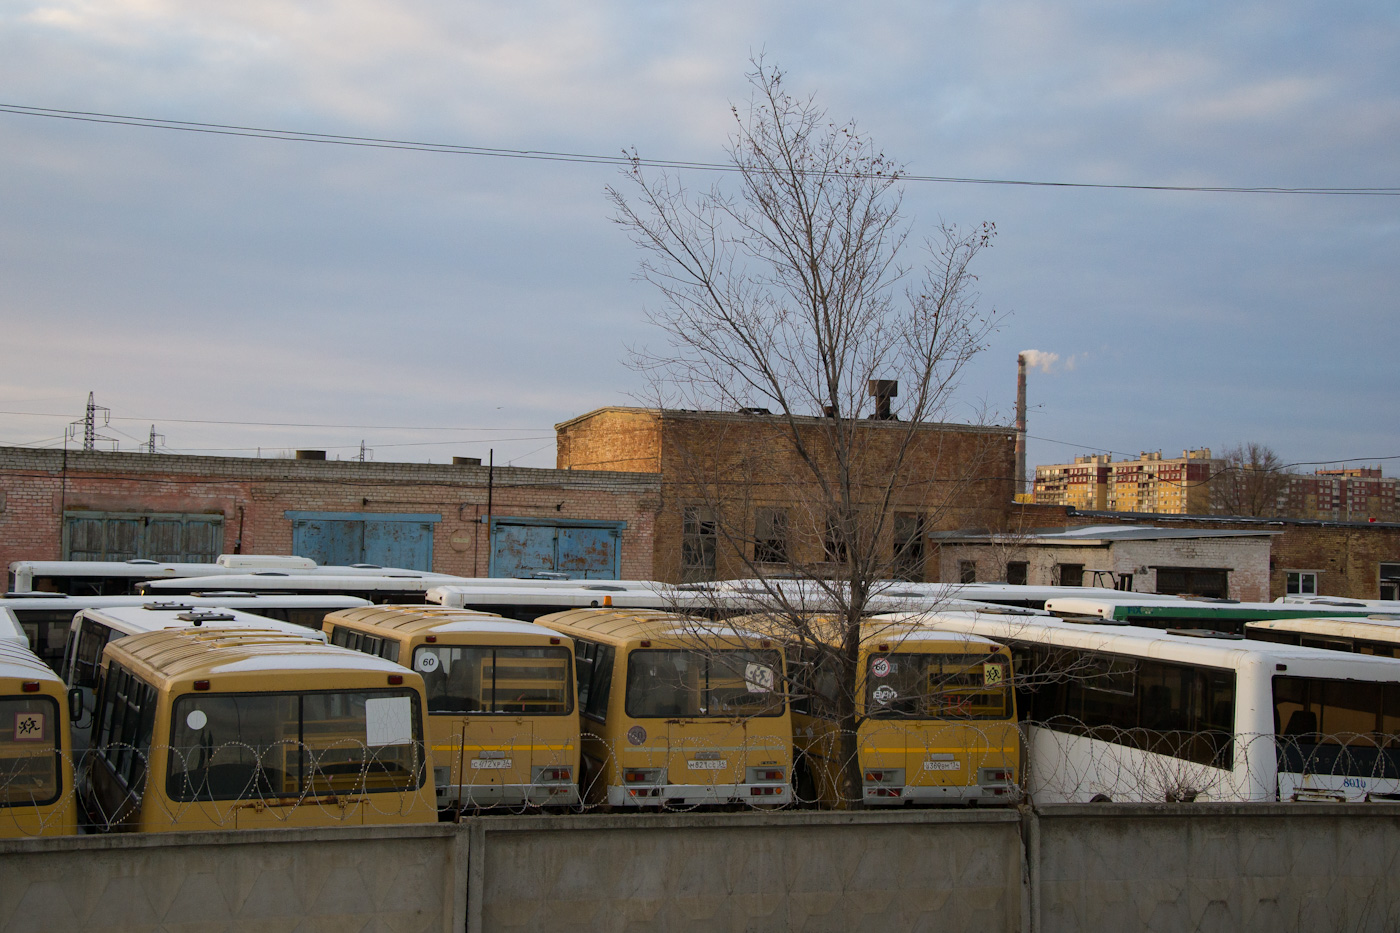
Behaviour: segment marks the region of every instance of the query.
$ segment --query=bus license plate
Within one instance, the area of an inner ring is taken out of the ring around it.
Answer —
[[[508,769],[512,767],[512,759],[506,758],[501,758],[497,759],[471,759],[471,769]]]
[[[961,769],[961,763],[957,761],[933,760],[935,761],[925,761],[923,765],[923,770],[934,771],[955,771]]]
[[[711,760],[692,760],[688,761],[688,768],[694,770],[721,770],[727,768],[727,761],[722,759],[713,759]]]

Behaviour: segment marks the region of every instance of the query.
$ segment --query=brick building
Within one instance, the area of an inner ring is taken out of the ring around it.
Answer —
[[[1337,521],[1400,521],[1400,478],[1384,477],[1380,466],[1316,471],[1313,475],[1290,475],[1280,495],[1279,513],[1293,517]]]
[[[1333,596],[1364,599],[1400,599],[1400,523],[1374,522],[1340,522],[1289,518],[1255,519],[1224,516],[1140,514],[1103,511],[1097,512],[1033,505],[1016,507],[1007,524],[1021,529],[1058,525],[1151,525],[1169,528],[1215,530],[1235,529],[1274,532],[1270,538],[1267,600],[1291,594]]]
[[[868,529],[890,575],[919,580],[928,577],[926,534],[932,530],[977,525],[999,528],[1013,499],[1014,432],[1011,428],[944,424],[911,424],[890,419],[837,422],[827,418],[799,417],[791,428],[786,419],[760,411],[729,413],[610,407],[590,412],[556,426],[559,469],[618,470],[659,474],[663,482],[653,541],[656,578],[669,581],[750,576],[755,567],[775,575],[800,563],[809,572],[822,573],[824,563],[834,570],[840,559],[828,528],[831,519],[808,466],[801,461],[790,432],[795,428],[829,471],[830,431],[850,431],[852,486],[875,498],[893,473],[894,451],[907,442],[910,446],[886,513],[872,500],[854,503],[862,535]]]
[[[661,485],[655,473],[591,472],[475,465],[204,457],[0,448],[0,565],[19,559],[106,559],[211,560],[220,553],[300,554],[328,564],[372,563],[472,576],[511,576],[538,570],[563,570],[574,576],[644,578],[652,576],[653,526]]]
[[[1007,582],[1046,586],[1102,586],[1127,591],[1193,595],[1249,601],[1267,600],[1270,586],[1270,540],[1281,531],[1249,528],[1170,528],[1151,525],[1098,524],[1034,530],[1020,535],[969,534],[964,532],[933,533],[932,538],[939,555],[940,578],[950,582]]]

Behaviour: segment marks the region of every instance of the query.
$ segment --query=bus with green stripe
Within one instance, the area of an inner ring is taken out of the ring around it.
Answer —
[[[1375,614],[1375,609],[1363,607],[1351,609],[1330,606],[1320,612],[1320,607],[1297,604],[1242,602],[1223,600],[1153,600],[1068,597],[1047,600],[1044,607],[1047,612],[1064,619],[1114,623],[1160,629],[1198,629],[1240,635],[1247,623],[1266,620],[1316,617],[1323,614],[1332,617],[1364,617]]]

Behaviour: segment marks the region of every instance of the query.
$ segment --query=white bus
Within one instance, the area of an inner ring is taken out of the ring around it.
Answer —
[[[337,594],[353,596],[378,604],[423,604],[430,588],[458,582],[461,578],[450,575],[422,571],[382,569],[373,572],[308,574],[269,570],[240,574],[152,580],[141,583],[137,588],[143,595],[164,597],[215,593],[308,594]]]
[[[320,565],[310,558],[287,555],[223,554],[211,563],[181,562],[163,562],[142,558],[135,558],[123,561],[67,561],[19,560],[9,564],[8,590],[17,593],[52,592],[74,595],[136,595],[137,585],[150,580],[223,575],[242,575],[264,571],[271,571],[287,575],[321,575],[344,576],[416,572],[370,564],[343,566]]]
[[[1400,800],[1400,661],[1226,637],[1203,637],[1144,628],[950,611],[922,621],[942,629],[986,636],[1012,647],[1020,712],[1026,744],[1026,792],[1038,803],[1098,801],[1345,801]]]
[[[74,617],[80,610],[91,608],[138,607],[163,604],[148,597],[132,595],[90,596],[68,596],[63,594],[31,592],[27,594],[6,594],[0,601],[0,611],[9,610],[26,632],[31,649],[56,672],[61,668]],[[278,621],[295,623],[319,631],[325,614],[336,610],[368,605],[367,600],[341,595],[297,595],[281,596],[238,593],[234,595],[168,598],[162,602],[177,608],[219,607],[249,611]]]
[[[522,621],[532,621],[547,614],[579,608],[651,609],[722,619],[737,615],[774,610],[781,600],[796,611],[827,612],[840,608],[823,586],[811,581],[785,580],[741,580],[713,583],[675,585],[652,581],[547,581],[477,578],[429,589],[426,600],[451,608],[463,608],[493,613]],[[942,608],[991,608],[991,604],[950,596],[948,591],[917,591],[898,583],[869,597],[867,612],[925,611]]]
[[[1392,658],[1400,656],[1400,614],[1378,614],[1363,618],[1344,617],[1340,618],[1326,617],[1266,620],[1247,623],[1245,627],[1246,637],[1256,640]]]
[[[1311,606],[1221,600],[1175,599],[1169,602],[1140,600],[1137,593],[1128,598],[1091,598],[1065,597],[1049,599],[1045,604],[1046,611],[1062,618],[1112,622],[1161,629],[1209,629],[1217,632],[1240,635],[1248,622],[1270,619],[1301,618],[1319,615],[1319,607]],[[1374,611],[1363,607],[1347,608],[1332,607],[1327,610],[1328,615],[1364,617]]]

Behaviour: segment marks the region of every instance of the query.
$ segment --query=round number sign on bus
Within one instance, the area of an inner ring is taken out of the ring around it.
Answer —
[[[627,731],[626,736],[629,743],[633,745],[640,745],[646,741],[647,735],[645,728],[639,725],[634,725]]]
[[[872,661],[871,670],[873,675],[877,677],[886,677],[890,672],[890,661],[886,658],[877,658]]]
[[[436,654],[429,651],[419,652],[414,665],[420,673],[431,673],[437,670],[439,666],[439,659]]]

